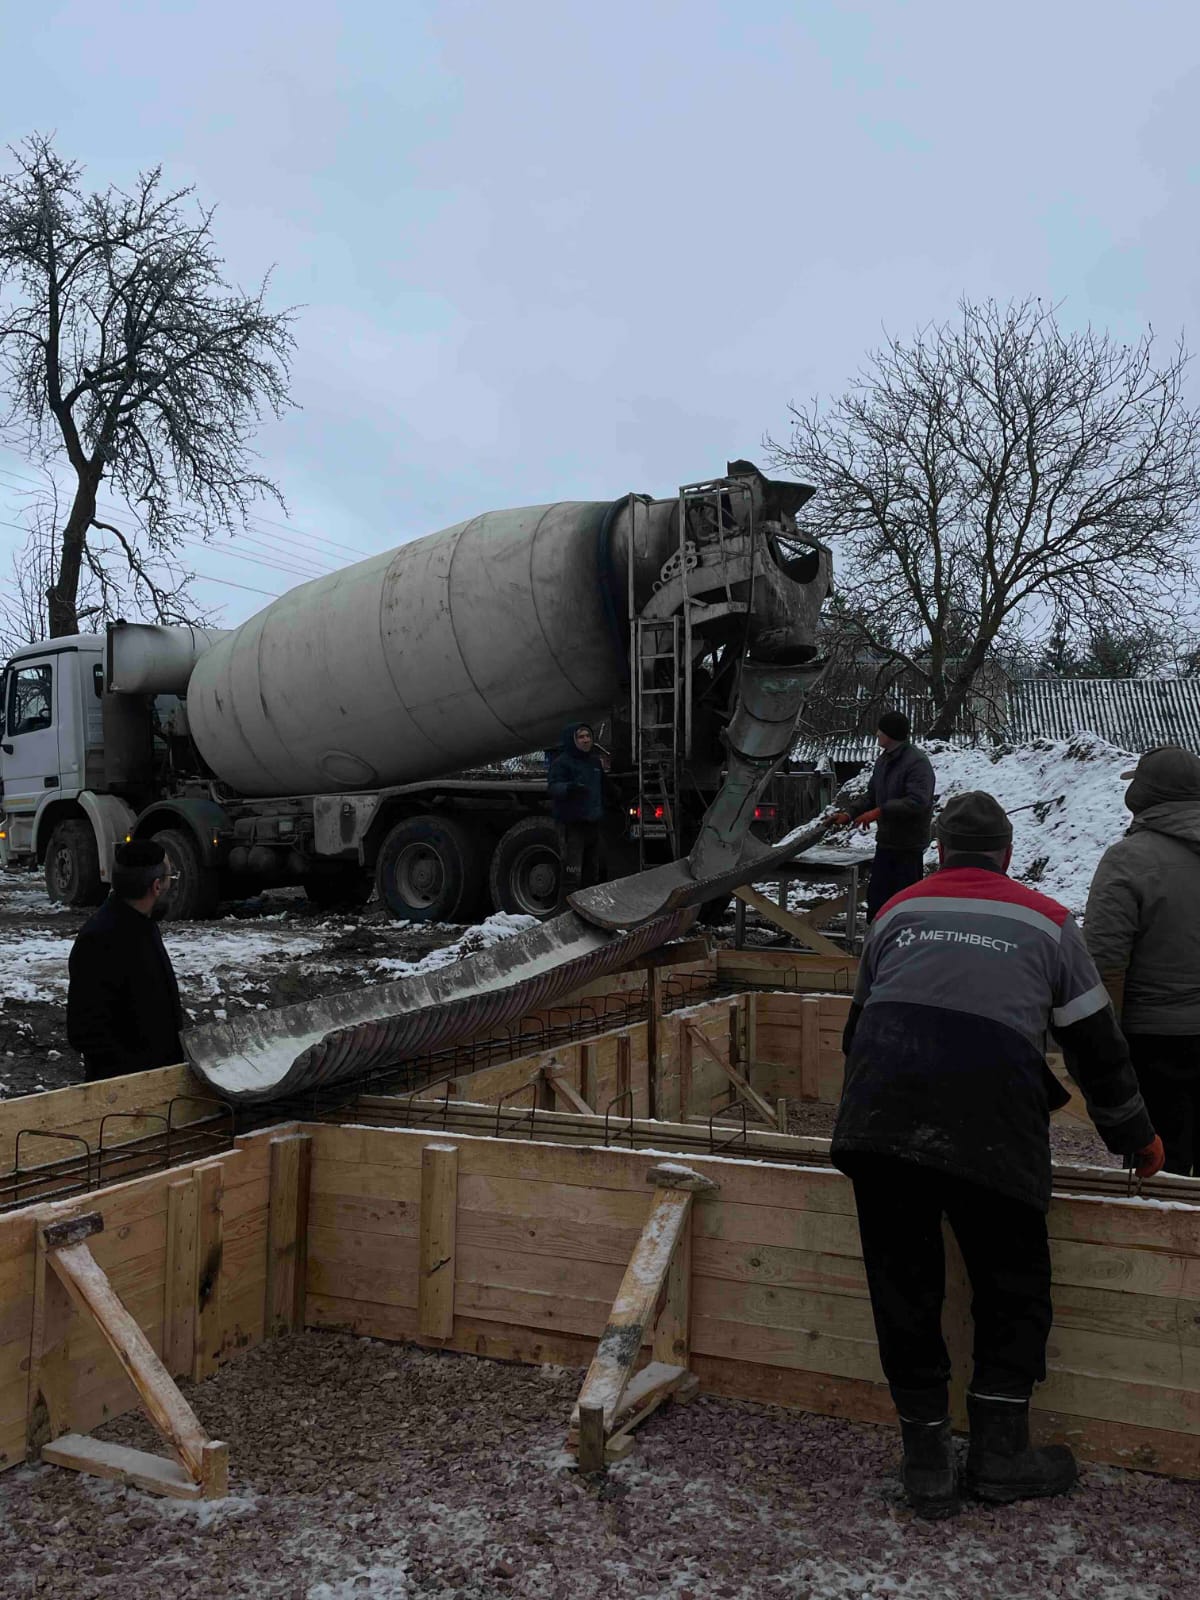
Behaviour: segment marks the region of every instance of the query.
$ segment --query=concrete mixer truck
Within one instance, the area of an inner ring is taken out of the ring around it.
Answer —
[[[686,486],[667,500],[632,493],[612,503],[561,503],[484,514],[295,588],[230,632],[116,623],[105,634],[59,638],[18,650],[4,669],[0,769],[3,786],[0,861],[44,866],[50,897],[77,906],[103,899],[115,845],[127,838],[159,838],[176,873],[166,914],[186,919],[211,915],[221,900],[297,883],[319,902],[366,900],[373,886],[398,918],[466,922],[490,908],[547,915],[559,901],[559,839],[548,813],[544,768],[506,766],[522,754],[552,747],[569,721],[594,720],[611,750],[613,814],[607,827],[613,875],[686,853],[722,775],[722,731],[733,711],[743,657],[798,663],[814,659],[820,607],[830,583],[829,553],[798,535],[794,516],[812,489],[768,480],[747,462],[733,462],[724,477]]]

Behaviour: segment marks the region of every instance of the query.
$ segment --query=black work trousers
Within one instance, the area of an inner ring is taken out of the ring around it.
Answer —
[[[873,921],[887,900],[900,891],[920,881],[924,874],[924,852],[920,850],[901,850],[881,847],[877,849],[871,867],[867,895],[867,920]]]
[[[945,1268],[942,1221],[945,1216],[959,1244],[971,1283],[974,1330],[974,1394],[1026,1400],[1045,1375],[1045,1347],[1052,1320],[1047,1222],[1041,1210],[978,1185],[912,1162],[864,1153],[845,1160],[854,1188],[864,1258],[882,1365],[901,1418],[931,1423],[947,1416],[950,1362],[941,1331]]]
[[[1193,1176],[1200,1167],[1200,1035],[1157,1035],[1132,1033],[1127,1036],[1132,1061],[1151,1122],[1162,1140],[1166,1154],[1165,1171]]]
[[[563,870],[562,899],[579,889],[590,887],[601,880],[601,821],[573,821],[559,822]]]

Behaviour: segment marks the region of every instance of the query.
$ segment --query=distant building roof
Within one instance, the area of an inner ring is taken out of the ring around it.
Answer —
[[[1178,744],[1200,754],[1200,677],[1126,679],[1023,679],[1008,683],[1003,712],[993,736],[997,742],[1026,743],[1038,738],[1063,740],[1082,732],[1092,732],[1117,748],[1138,754],[1162,744]],[[878,751],[874,731],[860,725],[856,729],[832,730],[825,738],[804,733],[794,749],[794,759],[815,762],[823,758],[836,764],[861,764],[872,760]],[[889,702],[908,714],[917,739],[923,738],[934,714],[929,698],[894,689]],[[948,741],[957,745],[980,741],[962,734]]]
[[[1037,679],[1014,682],[1009,689],[1006,737],[1013,743],[1023,743],[1037,737],[1063,739],[1083,730],[1097,734],[1115,747],[1138,754],[1164,744],[1176,744],[1200,753],[1200,677],[1123,679]]]

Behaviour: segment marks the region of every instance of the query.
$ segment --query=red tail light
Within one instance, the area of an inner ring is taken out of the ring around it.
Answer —
[[[665,805],[659,804],[653,807],[652,816],[652,820],[657,821],[661,821],[665,819]],[[637,805],[629,807],[629,814],[632,819],[639,821],[642,819],[642,808]]]
[[[777,807],[774,805],[759,805],[755,807],[754,816],[754,821],[775,821],[777,818]]]

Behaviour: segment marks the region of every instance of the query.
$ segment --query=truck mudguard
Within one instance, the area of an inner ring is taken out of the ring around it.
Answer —
[[[133,838],[145,838],[176,822],[182,822],[197,842],[204,865],[218,865],[218,837],[232,832],[232,824],[227,812],[218,802],[206,797],[178,797],[158,800],[137,818],[136,826],[131,830]]]

